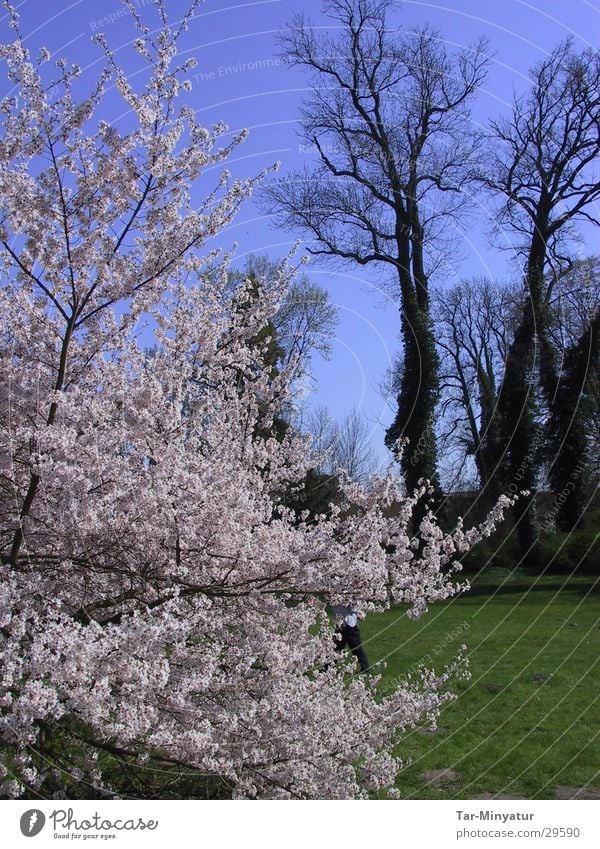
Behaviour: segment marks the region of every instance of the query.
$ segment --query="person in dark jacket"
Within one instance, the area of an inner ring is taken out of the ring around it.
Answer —
[[[358,661],[362,672],[369,670],[369,663],[363,646],[358,624],[358,617],[355,611],[351,607],[343,605],[332,605],[332,611],[336,624],[339,629],[339,635],[334,637],[336,651],[342,652],[345,647],[348,646]]]

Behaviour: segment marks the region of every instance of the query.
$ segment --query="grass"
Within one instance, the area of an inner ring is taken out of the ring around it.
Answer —
[[[587,576],[567,578],[546,576],[537,578],[495,570],[472,580],[471,592],[432,607],[420,621],[410,621],[401,607],[367,619],[360,628],[371,664],[385,660],[382,687],[390,684],[420,662],[440,670],[451,661],[461,643],[466,643],[472,678],[456,683],[457,700],[445,706],[438,721],[440,733],[407,732],[400,745],[401,755],[412,760],[399,775],[398,786],[404,799],[467,798],[484,793],[512,795],[521,798],[554,799],[556,786],[600,785],[600,579]],[[459,774],[453,785],[434,790],[418,777],[424,770],[451,768]]]

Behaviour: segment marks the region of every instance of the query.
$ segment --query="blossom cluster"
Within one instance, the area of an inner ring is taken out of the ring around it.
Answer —
[[[86,100],[76,97],[78,70],[59,60],[50,85],[44,71],[48,53],[34,63],[19,37],[0,51],[15,91],[0,104],[1,263],[0,316],[0,513],[2,521],[0,623],[0,779],[4,796],[47,792],[58,771],[49,756],[59,735],[70,739],[69,762],[57,765],[93,794],[115,795],[99,764],[99,752],[168,765],[222,778],[237,798],[347,798],[390,789],[401,763],[395,748],[399,735],[427,716],[432,720],[446,699],[452,670],[399,683],[394,692],[377,697],[377,678],[353,677],[335,655],[326,604],[350,600],[359,610],[376,611],[403,602],[418,616],[430,602],[452,596],[456,554],[489,530],[443,534],[429,514],[421,527],[422,545],[416,548],[409,532],[412,508],[424,490],[405,498],[392,475],[373,481],[368,491],[347,482],[328,514],[309,519],[286,506],[284,493],[303,479],[311,463],[310,445],[292,430],[276,438],[272,422],[289,395],[294,362],[277,374],[261,367],[260,332],[276,313],[292,277],[286,264],[255,298],[256,280],[227,288],[227,259],[210,251],[210,239],[229,223],[255,182],[232,181],[226,171],[198,202],[197,193],[211,167],[220,166],[245,134],[222,146],[223,127],[202,128],[188,105],[179,106],[186,67],[173,68],[178,36],[165,23],[157,38],[136,16],[140,37],[134,47],[149,65],[144,88],[134,91],[102,35],[107,66]],[[113,83],[127,104],[135,127],[124,132],[101,118],[106,90]],[[153,334],[153,348],[144,345],[143,325]]]

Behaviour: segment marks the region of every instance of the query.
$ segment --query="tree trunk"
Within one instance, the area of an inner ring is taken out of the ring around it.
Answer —
[[[598,358],[600,351],[600,314],[597,314],[584,331],[577,343],[567,351],[564,364],[564,371],[559,383],[550,423],[550,446],[552,451],[550,477],[552,488],[556,496],[556,523],[560,530],[569,532],[582,526],[590,489],[589,472],[589,449],[586,428],[586,419],[592,404],[589,388],[598,369]]]
[[[414,301],[402,313],[402,332],[405,354],[396,416],[386,435],[386,444],[391,448],[400,437],[408,440],[402,459],[402,467],[408,492],[412,491],[422,478],[429,480],[436,494],[440,492],[434,424],[435,409],[438,398],[438,359],[428,314],[422,311]]]
[[[504,376],[498,397],[498,415],[499,419],[497,431],[498,442],[495,447],[494,456],[496,473],[493,487],[496,494],[502,492],[515,495],[525,490],[532,494],[519,499],[513,510],[522,555],[526,557],[537,538],[537,526],[533,496],[535,489],[542,437],[535,423],[535,319],[533,306],[530,299],[524,306],[523,314],[507,356]]]
[[[528,258],[526,280],[526,298],[519,323],[508,351],[504,376],[498,398],[498,443],[495,450],[496,472],[496,491],[514,495],[524,490],[530,492],[515,504],[514,513],[521,554],[526,559],[537,539],[537,519],[534,499],[544,437],[543,430],[536,425],[536,376],[541,373],[538,334],[546,336],[547,316],[544,300],[544,271],[546,244],[542,234],[546,230],[539,221],[535,231]],[[548,388],[551,384],[542,380]]]

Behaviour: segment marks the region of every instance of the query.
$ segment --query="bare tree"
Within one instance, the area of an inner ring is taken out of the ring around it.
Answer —
[[[563,362],[566,350],[576,344],[600,308],[600,257],[592,255],[572,262],[552,276],[547,285],[547,297],[550,313],[550,340],[556,352],[556,359],[559,364]]]
[[[362,418],[356,410],[352,410],[336,427],[334,433],[335,438],[332,465],[337,469],[342,468],[350,479],[364,484],[377,470],[378,463],[372,444],[372,432],[364,418]]]
[[[320,474],[326,474],[330,472],[332,467],[331,459],[333,455],[336,435],[336,429],[335,424],[326,406],[320,405],[309,410],[302,420],[301,429],[311,437],[312,441],[311,449],[315,470]]]
[[[535,388],[538,381],[549,409],[556,405],[559,376],[556,354],[549,334],[548,283],[567,262],[567,242],[577,222],[599,223],[593,209],[600,196],[600,182],[595,164],[600,153],[600,52],[588,49],[576,54],[570,40],[566,40],[532,70],[532,86],[524,96],[515,98],[511,115],[492,124],[493,145],[488,166],[481,180],[502,200],[496,220],[499,231],[508,230],[517,237],[517,247],[524,260],[523,300],[520,317],[509,349],[504,377],[499,396],[500,438],[495,447],[498,463],[502,464],[501,486],[512,486],[518,478],[519,488],[534,489],[540,458],[537,448],[539,441],[535,419]],[[529,550],[535,539],[535,517],[531,509],[518,517],[523,552]]]
[[[352,480],[365,484],[371,475],[376,473],[378,465],[377,459],[372,443],[372,433],[365,419],[355,410],[349,412],[341,422],[337,422],[332,419],[326,407],[320,405],[309,413],[305,421],[305,429],[312,437],[316,463],[315,468],[321,474],[335,475],[341,470]]]
[[[408,463],[404,454],[403,466],[407,487],[412,488],[422,476],[438,486],[435,438],[431,424],[438,395],[438,360],[430,322],[429,279],[447,245],[450,223],[462,221],[466,204],[465,186],[472,177],[471,164],[478,149],[478,138],[469,125],[469,106],[484,78],[487,60],[484,42],[450,56],[440,35],[428,26],[407,34],[391,29],[387,19],[393,0],[328,0],[324,8],[337,23],[336,36],[318,36],[302,15],[297,15],[280,43],[288,64],[306,69],[313,75],[311,94],[302,107],[302,135],[317,155],[317,164],[268,185],[263,195],[265,209],[275,215],[277,224],[290,229],[299,228],[314,239],[311,253],[364,265],[375,263],[391,269],[400,303],[404,367],[398,395],[396,417],[385,438],[391,448],[400,436],[424,446],[415,465]]]
[[[291,284],[285,298],[273,319],[274,326],[280,343],[285,352],[285,362],[297,357],[305,372],[309,369],[312,354],[317,353],[326,360],[331,357],[331,343],[338,321],[338,310],[331,301],[328,292],[304,274]]]
[[[506,360],[515,330],[519,323],[522,294],[518,284],[494,284],[485,277],[461,281],[447,290],[432,290],[432,311],[440,360],[440,401],[436,426],[441,459],[440,472],[446,489],[456,488],[456,480],[464,480],[471,459],[476,467],[479,486],[485,490],[494,475],[494,454],[489,448],[498,440],[496,408]],[[590,334],[590,327],[600,308],[599,266],[596,256],[577,261],[560,275],[551,275],[544,281],[548,312],[548,333],[557,363],[561,363],[561,395],[563,402],[551,412],[541,394],[537,399],[538,412],[536,421],[543,430],[549,425],[549,432],[544,434],[542,455],[549,469],[540,468],[539,481],[553,477],[552,468],[558,447],[567,430],[574,411],[571,403],[563,404],[568,392],[574,398],[574,380],[579,380],[579,391],[585,393],[583,418],[577,419],[583,425],[583,441],[579,441],[580,455],[596,456],[593,446],[594,424],[598,403],[592,351],[596,340]]]
[[[480,486],[485,489],[494,471],[493,460],[487,449],[491,430],[496,426],[495,413],[498,387],[502,378],[504,363],[515,323],[519,297],[514,287],[495,285],[486,277],[461,281],[448,290],[435,289],[432,294],[432,309],[436,331],[436,339],[440,355],[440,387],[441,397],[438,415],[438,439],[447,466],[461,467],[469,457],[474,459]]]

